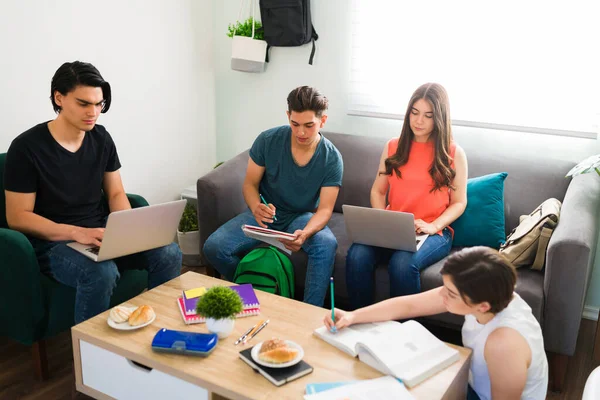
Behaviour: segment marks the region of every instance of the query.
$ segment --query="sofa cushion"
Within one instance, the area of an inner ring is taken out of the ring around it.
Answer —
[[[469,179],[467,183],[467,205],[463,214],[455,221],[451,225],[454,230],[453,246],[486,246],[498,249],[505,240],[504,191],[504,183],[507,173],[502,172]]]
[[[563,199],[571,179],[565,179],[565,175],[576,163],[561,159],[552,158],[545,155],[543,150],[535,154],[531,154],[526,157],[518,155],[504,148],[491,149],[481,148],[476,141],[466,141],[460,143],[468,157],[468,163],[469,177],[477,177],[502,171],[507,172],[508,176],[504,183],[504,199],[505,235],[509,233],[519,224],[519,216],[528,214],[546,199],[551,198]]]
[[[344,169],[342,185],[333,210],[340,213],[342,212],[342,205],[346,204],[366,207],[370,207],[370,192],[378,170],[380,157],[389,138],[379,138],[322,132],[327,139],[329,139],[342,155],[344,162]]]

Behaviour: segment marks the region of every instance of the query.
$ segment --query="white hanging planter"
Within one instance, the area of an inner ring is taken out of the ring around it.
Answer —
[[[183,232],[177,231],[177,235],[178,243],[182,253],[186,255],[200,255],[200,239],[199,230],[196,231]]]
[[[232,41],[231,69],[246,72],[264,72],[265,70],[266,62],[267,42],[263,40],[259,40],[249,37],[237,36],[233,36]]]
[[[231,69],[244,72],[264,72],[266,66],[267,42],[263,40],[254,39],[255,35],[255,27],[256,23],[255,14],[257,0],[250,0],[249,5],[251,9],[252,27],[252,37],[236,36],[234,31],[232,37]],[[240,22],[245,0],[242,0],[238,16]]]
[[[231,318],[220,319],[206,318],[206,326],[209,331],[218,335],[219,339],[224,339],[230,335],[234,327],[235,319]]]

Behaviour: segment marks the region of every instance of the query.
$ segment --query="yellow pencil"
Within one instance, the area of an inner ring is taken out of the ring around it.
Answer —
[[[246,335],[246,339],[247,338],[251,337],[254,332],[265,322],[265,320],[261,320],[254,328],[250,333]],[[245,342],[244,343],[245,345]]]

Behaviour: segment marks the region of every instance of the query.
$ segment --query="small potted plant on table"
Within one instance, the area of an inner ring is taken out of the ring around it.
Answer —
[[[243,305],[242,301],[238,293],[228,287],[222,286],[216,286],[207,290],[205,294],[198,300],[196,312],[205,317],[207,329],[211,332],[217,334],[220,339],[227,338],[233,329],[236,315],[242,311]]]

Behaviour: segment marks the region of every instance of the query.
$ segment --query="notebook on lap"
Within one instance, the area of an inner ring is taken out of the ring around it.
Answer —
[[[404,251],[416,252],[422,245],[429,235],[425,234],[417,235],[415,231],[413,214],[379,209],[347,205],[343,205],[342,208],[347,232],[353,243],[356,243]]]
[[[97,262],[108,260],[164,246],[170,244],[173,240],[187,200],[179,200],[171,202],[115,212],[109,214],[101,246],[85,245],[76,242],[68,243],[68,246]]]

